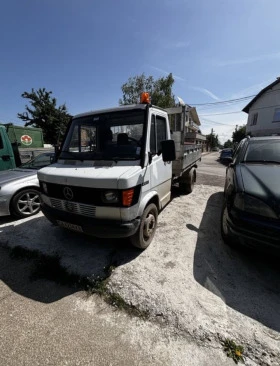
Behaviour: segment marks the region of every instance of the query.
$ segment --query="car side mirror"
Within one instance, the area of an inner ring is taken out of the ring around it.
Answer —
[[[166,140],[161,142],[161,146],[162,158],[164,162],[167,162],[176,160],[176,153],[174,140]]]

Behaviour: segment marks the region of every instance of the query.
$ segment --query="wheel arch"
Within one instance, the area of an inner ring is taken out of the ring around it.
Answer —
[[[139,207],[138,213],[138,217],[139,215],[141,217],[145,209],[150,203],[154,203],[159,211],[160,211],[160,202],[158,194],[156,191],[152,191],[147,194],[142,201]]]

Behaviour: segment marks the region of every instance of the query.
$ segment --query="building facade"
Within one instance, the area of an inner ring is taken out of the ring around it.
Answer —
[[[244,112],[248,113],[248,118],[246,128],[246,133],[252,136],[280,135],[280,78],[276,78],[278,79],[272,83],[265,88],[260,91],[253,99],[243,110]]]

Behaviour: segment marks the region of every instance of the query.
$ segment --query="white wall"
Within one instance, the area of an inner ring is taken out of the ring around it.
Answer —
[[[251,132],[252,136],[270,135],[276,133],[280,134],[280,122],[273,122],[274,114],[276,108],[280,108],[280,83],[264,93],[251,107],[249,111],[248,119],[246,127],[246,131],[247,133]],[[251,125],[254,113],[258,113],[257,124],[255,125]]]

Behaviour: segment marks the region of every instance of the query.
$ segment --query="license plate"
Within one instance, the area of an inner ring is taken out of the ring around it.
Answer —
[[[81,226],[77,225],[62,221],[58,220],[57,219],[57,224],[61,227],[71,230],[78,232],[83,232],[83,230]]]

